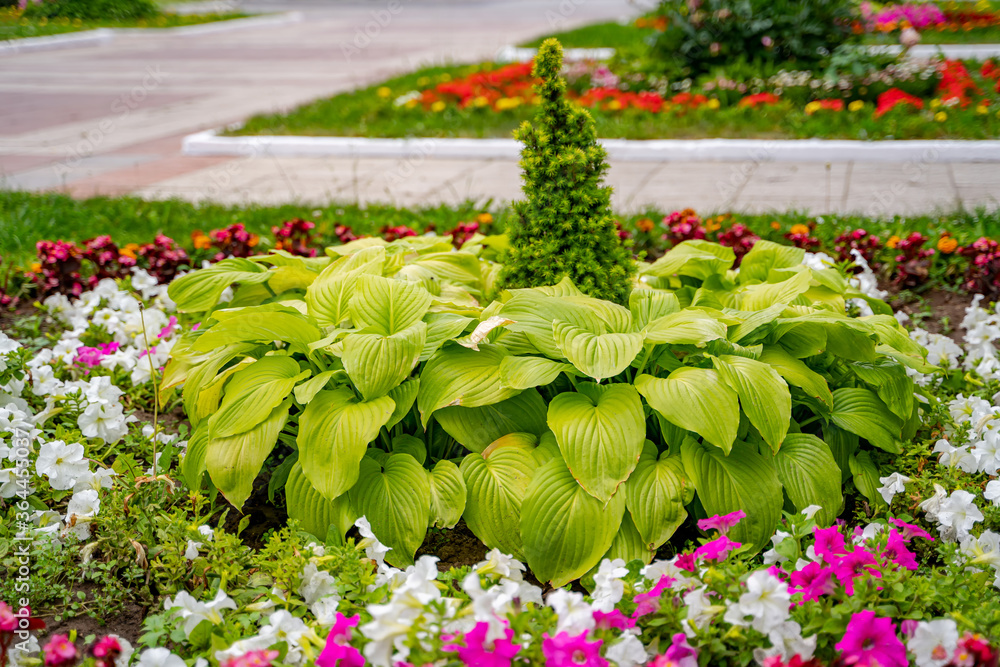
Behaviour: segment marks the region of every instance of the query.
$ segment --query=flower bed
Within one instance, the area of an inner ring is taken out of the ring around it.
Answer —
[[[101,19],[62,16],[54,17],[25,15],[25,10],[16,7],[0,7],[0,40],[10,40],[70,33],[101,28],[168,28],[188,26],[248,17],[248,14],[235,12],[192,15],[188,14],[182,15],[167,13],[157,13],[149,17],[126,19],[105,18]]]

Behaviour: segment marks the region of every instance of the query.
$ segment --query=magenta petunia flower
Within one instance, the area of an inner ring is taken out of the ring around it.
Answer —
[[[351,638],[351,629],[357,626],[360,620],[360,616],[345,617],[342,613],[337,612],[336,620],[327,638],[324,648],[315,661],[316,667],[362,667],[365,663],[364,657],[358,650],[348,644]]]
[[[874,611],[866,610],[854,614],[849,622],[843,638],[834,648],[841,653],[844,664],[860,667],[908,667],[906,648],[896,634],[896,627],[890,618],[877,618]]]
[[[521,649],[521,645],[511,643],[515,631],[509,628],[504,628],[504,637],[496,639],[491,644],[487,640],[487,635],[489,631],[489,624],[485,622],[478,622],[474,628],[464,635],[465,645],[450,644],[443,647],[446,651],[458,651],[458,655],[464,664],[486,667],[510,667],[513,659]]]
[[[14,614],[13,609],[4,602],[0,600],[0,632],[11,633],[17,629],[18,623],[17,619]]]
[[[845,545],[845,539],[837,527],[823,528],[816,527],[814,531],[814,548],[815,554],[828,562],[832,562],[847,552]]]
[[[616,629],[623,630],[635,627],[636,621],[627,617],[620,610],[616,609],[608,613],[596,610],[592,613],[595,621],[595,627],[599,629]],[[664,577],[660,579],[669,579],[669,577]]]
[[[918,537],[930,541],[934,541],[934,538],[926,531],[918,526],[903,521],[895,518],[890,518],[888,521],[899,528],[903,539],[908,542],[913,539]]]
[[[637,604],[637,608],[631,617],[635,619],[648,614],[653,613],[659,609],[659,599],[662,595],[663,591],[669,588],[676,581],[671,576],[663,575],[657,582],[652,589],[646,592],[635,595],[632,601]]]
[[[887,558],[891,561],[904,568],[913,571],[918,570],[918,564],[914,553],[909,550],[906,545],[906,541],[897,529],[891,529],[886,546],[880,551],[880,555]]]
[[[848,595],[853,595],[854,591],[853,584],[854,580],[867,572],[877,578],[881,578],[881,573],[877,568],[877,561],[873,554],[864,549],[859,547],[845,555],[833,565],[834,573],[837,578],[845,588]]]
[[[802,602],[818,600],[820,596],[832,593],[835,588],[833,577],[834,573],[831,569],[825,568],[820,562],[812,562],[799,570],[791,573],[790,577],[791,585],[790,590],[793,594],[802,593]]]
[[[68,636],[61,634],[57,634],[52,636],[48,643],[43,647],[44,661],[45,667],[57,667],[74,663],[76,661],[78,654],[75,644],[69,640]]]
[[[690,572],[696,572],[696,566],[695,555],[692,551],[691,553],[685,553],[678,556],[675,563],[676,567],[682,570]]]
[[[741,544],[733,541],[723,535],[697,548],[694,553],[695,558],[704,558],[708,560],[725,560],[732,550],[739,548]]]
[[[682,633],[673,634],[671,645],[664,654],[656,657],[651,664],[652,667],[698,667],[697,650],[688,644],[686,636]]]
[[[716,530],[725,535],[730,529],[738,524],[747,515],[741,509],[724,515],[716,515],[706,519],[702,519],[697,522],[698,529],[705,531]]]
[[[566,632],[560,632],[554,638],[545,633],[543,637],[542,649],[546,660],[545,667],[609,667],[608,661],[601,657],[599,652],[604,640],[587,641],[587,632],[585,631],[579,635],[573,636]]]

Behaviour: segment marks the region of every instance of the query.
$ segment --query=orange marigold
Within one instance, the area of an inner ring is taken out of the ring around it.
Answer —
[[[647,218],[640,218],[636,223],[636,228],[640,231],[646,233],[652,231],[654,227],[654,223],[651,219]]]
[[[896,248],[901,239],[898,235],[893,235],[887,240],[886,246],[892,249]]]
[[[191,235],[194,248],[203,250],[211,248],[212,244],[211,239],[205,234],[199,230],[195,230]]]
[[[946,234],[940,238],[937,244],[938,250],[945,254],[951,254],[957,249],[958,243],[955,239]]]
[[[794,235],[807,235],[810,231],[808,226],[804,224],[799,223],[794,225],[790,228],[790,233]]]

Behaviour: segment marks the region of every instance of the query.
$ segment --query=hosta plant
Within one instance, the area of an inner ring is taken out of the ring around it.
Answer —
[[[484,258],[495,240],[476,236],[455,252],[447,241],[414,236],[389,243],[371,238],[332,248],[320,259],[278,253],[256,259],[229,259],[176,280],[169,291],[180,309],[202,314],[201,326],[176,345],[162,384],[164,393],[179,385],[195,430],[183,467],[193,485],[205,474],[236,507],[242,506],[266,463],[272,492],[283,488],[290,515],[317,536],[341,538],[358,516],[366,516],[378,538],[391,547],[389,562],[409,564],[429,525],[452,526],[461,518],[489,546],[526,559],[539,579],[559,585],[585,575],[605,557],[648,561],[688,518],[742,511],[747,515],[729,537],[757,550],[771,538],[783,511],[819,505],[818,521],[830,525],[842,509],[844,488],[855,488],[870,503],[881,503],[872,448],[898,453],[917,427],[919,404],[906,367],[927,370],[923,349],[908,338],[883,302],[868,299],[875,316],[847,316],[848,300],[864,298],[838,269],[803,265],[804,251],[759,240],[735,272],[733,250],[701,240],[682,243],[643,269],[625,307],[583,295],[567,278],[553,286],[493,292],[499,266]],[[220,294],[237,283],[231,302],[219,304]]]

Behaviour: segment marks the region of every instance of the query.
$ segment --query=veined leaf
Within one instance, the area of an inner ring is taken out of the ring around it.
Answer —
[[[424,347],[420,355],[420,362],[427,361],[446,341],[453,340],[461,335],[470,323],[474,321],[472,317],[466,317],[449,313],[428,313],[423,320],[427,322],[427,333]]]
[[[656,553],[648,548],[638,530],[629,511],[624,511],[621,525],[609,549],[601,559],[602,563],[606,559],[610,560],[621,559],[627,564],[633,561],[638,560],[648,565]],[[596,573],[598,566],[592,569],[588,574]]]
[[[778,283],[765,283],[747,286],[739,293],[739,309],[747,311],[760,311],[776,304],[793,304],[796,299],[810,288],[811,276],[809,270],[805,269],[794,276]]]
[[[377,246],[360,250],[353,255],[342,257],[326,267],[306,289],[305,299],[309,307],[309,312],[322,327],[337,327],[349,317],[349,303],[354,294],[359,276],[366,274],[381,276],[385,257],[384,248]]]
[[[868,451],[859,451],[850,457],[849,462],[850,471],[853,477],[853,482],[860,493],[873,505],[885,506],[885,501],[877,490],[881,484],[879,470],[872,460]]]
[[[308,370],[304,376],[300,371],[298,363],[289,357],[269,356],[260,359],[235,373],[226,385],[224,398],[218,411],[209,418],[209,428],[213,438],[227,437],[249,430],[266,419],[274,408],[283,402],[298,381],[308,376]]]
[[[646,550],[654,551],[667,541],[683,523],[687,516],[685,508],[687,482],[679,472],[677,462],[671,462],[665,453],[658,458],[642,458],[624,486],[626,505]]]
[[[534,290],[513,290],[514,296],[495,313],[513,321],[506,328],[508,332],[521,333],[533,347],[546,356],[553,359],[563,359],[563,352],[556,342],[553,331],[553,321],[558,320],[577,326],[592,332],[603,332],[606,326],[594,310],[581,303],[568,301],[564,298],[551,297]]]
[[[838,427],[861,436],[877,447],[893,453],[900,453],[901,447],[898,439],[902,428],[902,423],[872,391],[862,388],[841,388],[833,391],[834,407],[830,419]]]
[[[427,324],[418,320],[411,326],[390,335],[375,333],[356,333],[348,335],[344,340],[342,359],[345,369],[355,386],[366,400],[372,400],[389,392],[407,378],[416,366],[425,343],[427,331]]]
[[[427,471],[409,454],[393,454],[388,457],[383,466],[369,456],[362,459],[357,484],[351,488],[349,496],[356,514],[367,518],[377,539],[391,549],[386,555],[386,561],[394,566],[402,568],[412,564],[416,551],[423,541],[426,532],[430,508],[431,489]]]
[[[689,344],[703,347],[710,341],[726,337],[727,329],[723,323],[702,311],[688,309],[653,320],[646,328],[646,342],[658,344]]]
[[[220,261],[204,269],[191,272],[174,280],[168,288],[168,295],[181,312],[189,312],[206,311],[214,307],[222,293],[226,288],[235,283],[249,284],[266,282],[270,277],[270,272],[250,260],[241,258],[228,258]]]
[[[466,448],[474,452],[481,452],[501,437],[513,433],[526,432],[538,436],[547,431],[546,416],[547,407],[541,395],[535,389],[529,389],[499,403],[473,408],[458,406],[442,408],[436,412],[434,418],[449,435]]]
[[[461,518],[465,510],[467,499],[467,489],[464,478],[458,466],[448,460],[439,460],[430,473],[430,511],[429,524],[433,527],[453,528]]]
[[[774,452],[778,451],[787,433],[791,418],[791,396],[787,385],[778,373],[765,363],[739,356],[723,355],[712,360],[722,380],[737,392],[741,406],[750,421],[757,429]]]
[[[562,372],[567,372],[574,375],[578,373],[574,366],[542,357],[530,356],[508,356],[503,359],[500,365],[500,381],[502,386],[517,390],[522,390],[547,385],[555,381]]]
[[[450,406],[478,407],[497,403],[515,395],[518,391],[502,386],[500,380],[500,362],[510,354],[500,346],[482,343],[478,352],[455,344],[443,347],[427,363],[422,370],[420,387],[417,400],[422,422],[425,427],[431,415],[443,407]]]
[[[523,544],[519,527],[522,503],[530,481],[537,466],[531,452],[531,448],[511,442],[481,454],[469,454],[463,459],[460,468],[466,483],[468,494],[464,517],[471,531],[490,548],[496,548],[517,558],[523,558]]]
[[[202,422],[193,432],[190,438],[181,463],[181,469],[185,482],[190,489],[196,490],[201,488],[202,477],[206,470],[206,460],[208,441],[208,427],[207,422]]]
[[[324,541],[329,533],[329,529],[332,525],[343,539],[347,532],[358,518],[353,509],[346,493],[331,500],[326,498],[315,489],[304,474],[300,463],[296,463],[290,472],[285,487],[286,502],[290,519],[299,521],[300,528]]]
[[[682,445],[681,450],[685,471],[693,478],[699,499],[708,515],[720,515],[742,510],[748,516],[729,531],[729,537],[738,542],[752,545],[758,551],[768,544],[780,519],[783,502],[781,486],[774,466],[765,460],[753,446],[741,441],[736,443],[728,456],[691,438],[686,438]]]
[[[349,388],[341,387],[335,390],[319,392],[301,414],[297,440],[303,469],[313,486],[326,498],[332,499],[348,491],[358,480],[359,464],[370,442],[376,438],[381,427],[386,424],[393,412],[395,402],[387,396],[366,402],[359,402]]]
[[[212,481],[229,502],[238,509],[242,508],[252,490],[253,483],[259,473],[264,462],[276,444],[278,436],[288,417],[291,398],[272,410],[265,420],[253,428],[237,435],[223,438],[216,438],[209,436],[206,452],[205,464]]]
[[[307,354],[310,344],[322,338],[320,331],[310,319],[296,312],[275,311],[254,312],[247,311],[238,313],[211,327],[193,344],[193,350],[206,351],[222,346],[243,342],[270,343],[282,340],[292,348]]]
[[[659,277],[667,277],[675,274],[704,280],[713,275],[723,274],[730,269],[735,261],[735,253],[731,248],[703,240],[689,240],[679,244],[667,252],[649,267],[645,270],[644,274]]]
[[[393,401],[395,405],[392,414],[386,423],[385,428],[390,430],[406,416],[410,411],[416,399],[419,387],[419,378],[415,377],[407,380],[393,389],[389,391],[388,395]]]
[[[573,476],[588,493],[606,503],[633,471],[641,453],[645,436],[645,420],[639,395],[632,386],[625,384],[603,386],[582,382],[578,387],[579,392],[565,392],[556,396],[549,405],[547,419],[549,427],[553,432],[566,463]]]
[[[636,327],[641,329],[645,327],[651,322],[681,310],[680,302],[675,294],[661,290],[649,289],[636,289],[631,292],[629,299],[629,305]]]
[[[296,386],[293,391],[296,401],[303,405],[308,404],[316,394],[325,387],[332,378],[339,374],[342,376],[346,375],[344,371],[340,370],[328,370],[317,374],[308,380]]]
[[[725,383],[715,370],[689,367],[683,367],[673,371],[665,380],[648,375],[640,375],[635,381],[635,387],[653,409],[660,413],[666,420],[686,430],[693,431],[721,449],[728,455],[736,438],[740,417],[738,394]]]
[[[789,384],[801,388],[807,395],[817,398],[829,407],[833,407],[833,397],[825,378],[809,368],[805,363],[791,355],[781,347],[772,345],[764,347],[759,360],[772,368]]]
[[[588,494],[577,482],[562,459],[555,458],[537,470],[525,496],[521,514],[521,530],[527,562],[533,573],[542,581],[548,582],[554,587],[560,587],[582,576],[598,563],[611,546],[620,528],[625,510],[624,494],[615,494],[607,504]]]
[[[788,435],[775,457],[778,477],[798,512],[811,505],[817,505],[823,508],[817,514],[817,522],[825,526],[831,525],[838,515],[843,501],[839,469],[829,448],[824,441],[813,435],[802,433],[794,433]]]
[[[756,242],[753,247],[744,257],[740,265],[739,282],[745,284],[751,282],[768,282],[773,270],[797,267],[801,265],[805,255],[805,249],[782,245],[762,239]]]
[[[894,414],[902,420],[908,419],[913,411],[915,386],[913,381],[907,374],[903,366],[891,358],[881,357],[873,363],[855,362],[849,366],[859,378],[867,384],[874,387],[877,394]]]
[[[617,375],[627,368],[643,348],[643,335],[639,333],[606,333],[596,334],[569,323],[554,320],[552,326],[554,339],[565,357],[586,376],[600,380]]]
[[[420,285],[406,281],[390,279],[368,274],[359,275],[349,308],[352,320],[356,329],[365,329],[372,333],[377,333],[387,336],[400,332],[412,326],[423,318],[432,301],[432,295]]]

